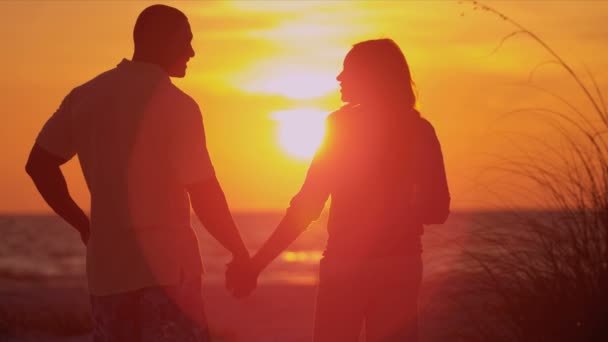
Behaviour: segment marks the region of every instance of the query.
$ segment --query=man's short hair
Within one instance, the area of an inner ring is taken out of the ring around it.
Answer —
[[[139,14],[134,28],[133,35],[135,49],[141,48],[145,49],[156,46],[165,42],[170,38],[184,21],[188,20],[184,13],[177,9],[169,6],[157,4],[146,8]]]

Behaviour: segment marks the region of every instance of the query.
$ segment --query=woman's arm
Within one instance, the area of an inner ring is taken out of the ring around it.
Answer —
[[[227,273],[228,283],[232,283],[237,297],[246,295],[253,290],[251,278],[254,279],[309,226],[312,221],[318,219],[330,194],[329,179],[331,151],[328,141],[333,139],[328,121],[326,138],[323,144],[316,154],[310,166],[301,190],[292,199],[285,215],[269,238],[252,258],[250,265],[230,265]],[[246,287],[248,283],[250,288],[242,288],[239,283]]]
[[[418,139],[417,164],[417,171],[416,194],[414,199],[412,211],[417,216],[417,220],[424,224],[443,224],[446,220],[450,212],[450,195],[448,187],[443,157],[440,144],[434,129],[431,124],[425,121],[421,127],[420,138]]]

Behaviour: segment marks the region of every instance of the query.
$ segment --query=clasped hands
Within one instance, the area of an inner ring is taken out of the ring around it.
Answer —
[[[257,287],[257,281],[260,271],[255,268],[253,261],[249,258],[236,258],[227,265],[226,275],[226,288],[235,298],[242,298],[250,295]]]

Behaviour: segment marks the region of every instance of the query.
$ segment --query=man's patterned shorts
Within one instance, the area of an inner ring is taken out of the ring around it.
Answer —
[[[150,287],[131,292],[104,296],[91,296],[92,310],[94,325],[93,342],[166,342],[170,341],[193,342],[207,342],[211,340],[204,312],[200,277],[183,281],[177,286],[168,286]]]

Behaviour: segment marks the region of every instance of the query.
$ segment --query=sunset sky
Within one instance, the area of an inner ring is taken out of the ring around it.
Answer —
[[[240,210],[283,209],[300,186],[310,160],[308,156],[321,136],[324,116],[341,105],[335,76],[340,72],[343,58],[352,44],[369,38],[392,37],[401,47],[408,60],[419,95],[419,110],[434,126],[442,144],[454,209],[492,208],[497,200],[490,183],[483,183],[481,173],[491,166],[493,154],[509,155],[517,150],[502,133],[509,131],[524,132],[547,140],[552,138],[546,127],[524,117],[501,119],[505,112],[524,107],[564,108],[561,104],[526,84],[531,71],[550,56],[528,38],[519,35],[508,40],[496,53],[492,53],[503,37],[516,29],[496,16],[455,1],[237,1],[163,2],[181,9],[189,18],[194,35],[193,46],[197,55],[190,61],[186,78],[173,82],[195,99],[202,108],[208,145],[217,173],[232,209]],[[0,127],[0,212],[47,212],[47,208],[24,171],[27,155],[39,130],[70,90],[132,55],[132,28],[139,12],[153,2],[89,1],[4,1],[0,3],[0,38],[2,42],[0,92],[3,123]],[[608,1],[487,1],[491,5],[541,36],[584,76],[586,66],[595,77],[601,90],[608,91]],[[589,108],[580,91],[562,70],[549,64],[536,71],[532,84],[564,95],[585,110]],[[63,167],[72,194],[83,207],[88,208],[88,195],[76,159]],[[523,206],[533,205],[514,192],[509,198]]]

